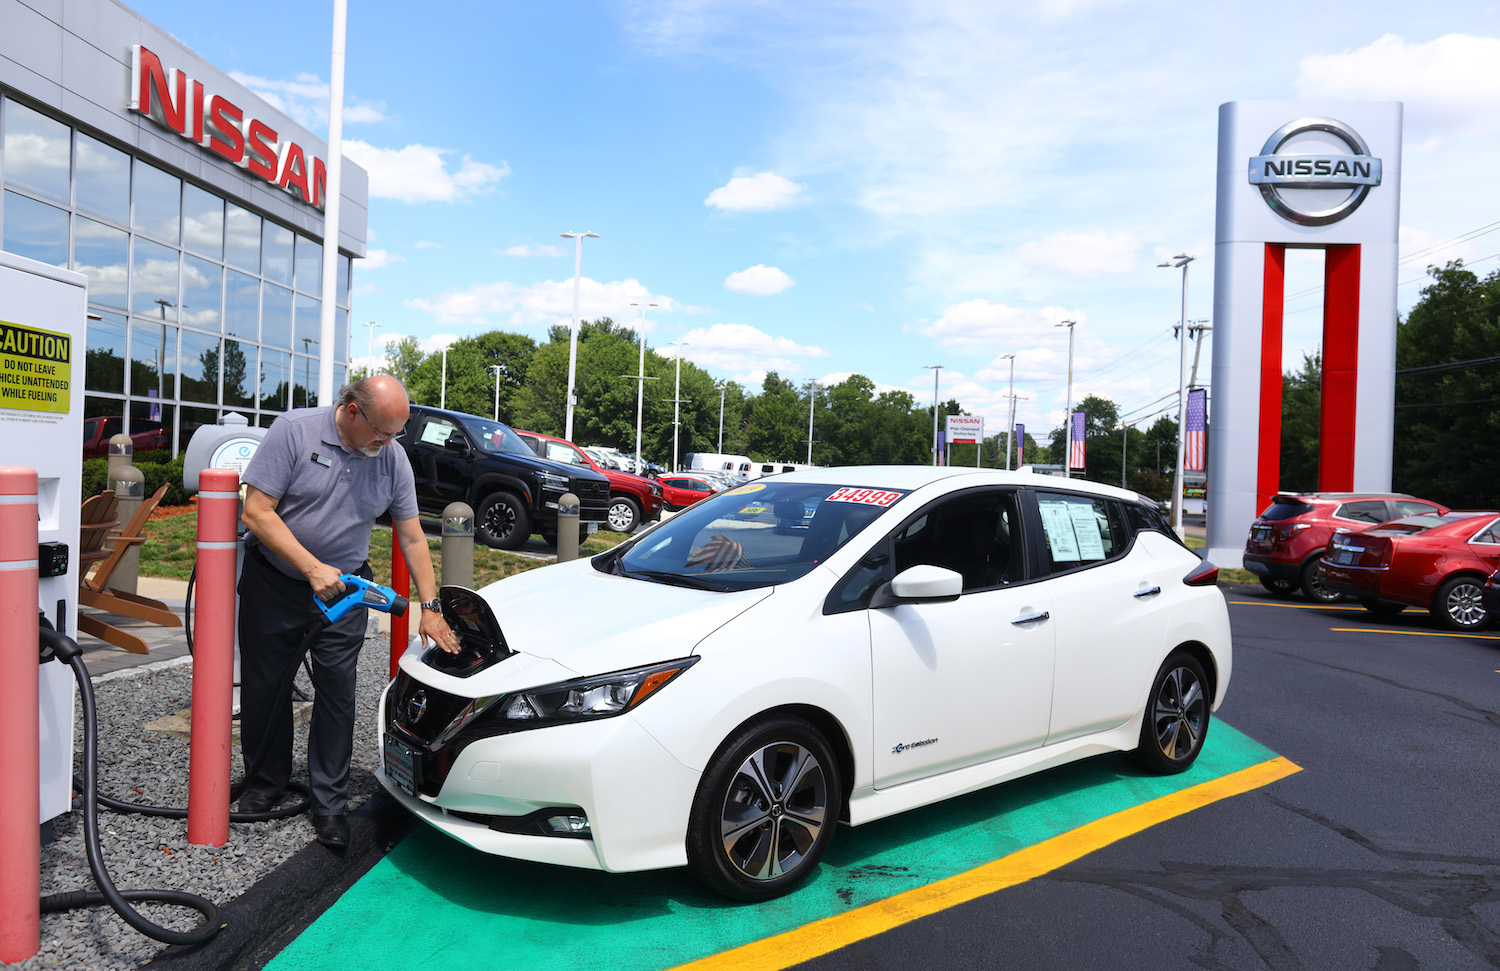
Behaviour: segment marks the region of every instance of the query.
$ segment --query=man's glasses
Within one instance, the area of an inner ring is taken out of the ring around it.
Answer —
[[[375,434],[376,441],[380,443],[387,443],[399,440],[404,436],[405,432],[404,428],[396,433],[388,435],[381,433],[365,415],[358,404],[354,402],[354,407],[360,416]]]

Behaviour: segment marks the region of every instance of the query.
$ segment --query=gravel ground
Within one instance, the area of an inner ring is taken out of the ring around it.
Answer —
[[[168,888],[196,893],[223,907],[315,838],[307,814],[267,822],[231,824],[228,843],[222,847],[191,846],[187,841],[187,821],[118,813],[100,808],[100,841],[110,874],[119,890]],[[188,741],[145,731],[144,724],[190,706],[191,661],[152,671],[132,669],[95,684],[99,723],[99,788],[107,796],[148,805],[187,806]],[[167,946],[131,929],[108,905],[41,916],[41,949],[35,957],[6,967],[22,969],[65,968],[131,969],[139,967]],[[350,811],[364,803],[380,785],[373,774],[378,762],[375,713],[388,675],[388,635],[373,633],[373,628],[360,657]],[[41,850],[41,894],[75,890],[96,891],[85,853],[80,799],[74,798],[74,811],[57,820],[56,838]],[[174,930],[188,930],[201,919],[195,910],[145,902],[138,907],[148,919]],[[306,780],[306,727],[296,733],[294,779]],[[75,772],[82,773],[81,711],[75,710]],[[236,746],[230,778],[238,782],[244,771]],[[311,695],[304,671],[298,682]]]

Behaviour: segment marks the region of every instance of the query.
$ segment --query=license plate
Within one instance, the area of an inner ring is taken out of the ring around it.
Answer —
[[[1271,529],[1267,527],[1257,527],[1252,530],[1252,535],[1254,540],[1261,542],[1268,540],[1271,534]]]
[[[384,766],[387,776],[403,790],[412,795],[416,794],[415,764],[416,766],[415,754],[403,744],[388,736],[385,741]]]
[[[1349,550],[1339,550],[1335,552],[1334,559],[1335,564],[1342,565],[1353,564],[1355,557],[1354,552]]]

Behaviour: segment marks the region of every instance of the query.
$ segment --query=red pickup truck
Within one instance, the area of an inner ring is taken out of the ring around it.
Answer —
[[[610,483],[610,504],[606,523],[610,530],[627,534],[635,530],[640,523],[659,520],[663,504],[662,488],[656,481],[634,474],[602,468],[572,442],[554,436],[516,429],[516,433],[542,458],[562,463],[591,469],[606,476]]]
[[[108,457],[110,439],[122,430],[122,420],[119,416],[85,418],[83,425],[83,458]],[[130,434],[134,452],[169,448],[169,432],[158,422],[132,418]]]

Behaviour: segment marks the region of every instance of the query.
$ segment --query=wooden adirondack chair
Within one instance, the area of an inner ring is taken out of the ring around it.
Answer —
[[[81,573],[85,572],[92,564],[107,557],[110,551],[103,544],[110,531],[120,524],[116,518],[118,503],[116,494],[110,490],[105,490],[82,503],[80,515],[80,539],[77,559]]]
[[[112,573],[131,546],[144,542],[143,528],[169,487],[164,484],[150,497],[144,501],[121,531],[104,539],[108,547],[91,573],[87,572],[80,557],[80,604],[164,626],[182,626],[182,620],[160,601],[110,588],[109,581]],[[148,648],[141,638],[79,611],[78,628],[133,653],[148,653]]]

